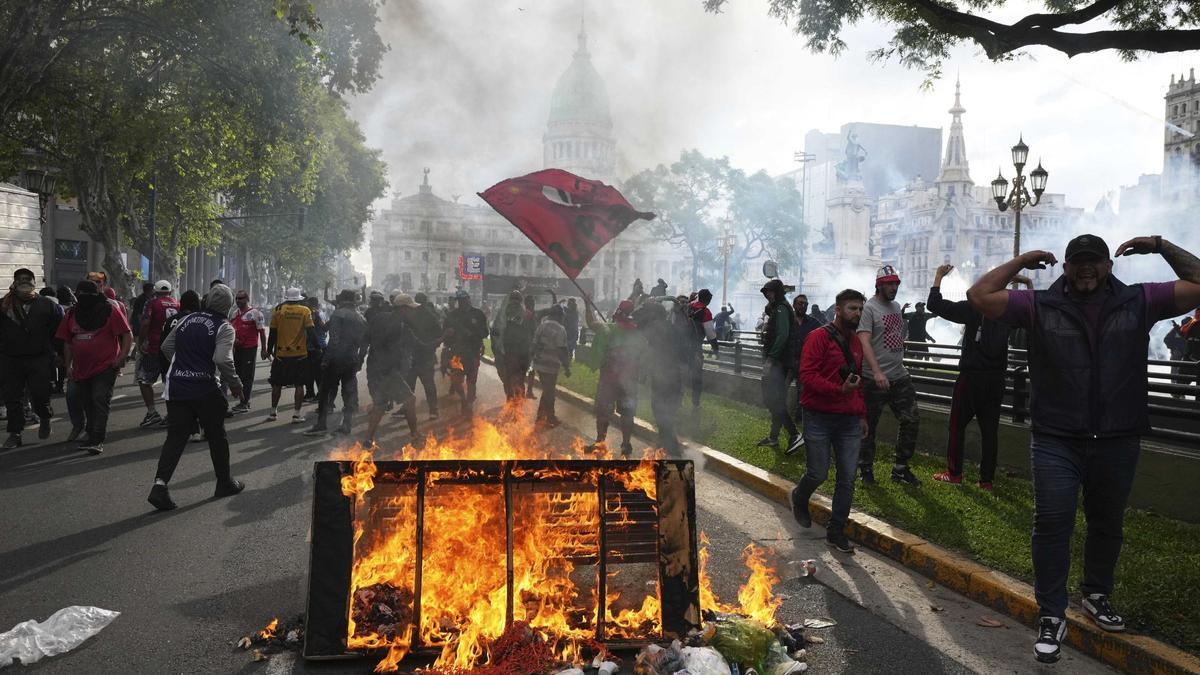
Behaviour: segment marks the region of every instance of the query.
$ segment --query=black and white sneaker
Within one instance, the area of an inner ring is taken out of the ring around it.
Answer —
[[[812,523],[811,516],[807,499],[803,499],[801,494],[800,487],[796,485],[793,489],[790,494],[791,507],[793,515],[796,520],[802,527],[807,528],[811,527]]]
[[[143,419],[139,425],[142,428],[148,428],[162,424],[163,419],[155,409],[147,412]]]
[[[1064,639],[1067,631],[1067,625],[1064,619],[1052,617],[1039,617],[1039,636],[1034,646],[1035,656],[1039,662],[1048,663],[1053,663],[1058,661],[1061,655],[1061,643]]]
[[[756,444],[756,447],[768,447],[778,449],[778,438],[765,437]]]
[[[849,541],[843,532],[828,532],[826,539],[827,545],[842,553],[851,555],[855,553],[855,547]]]
[[[900,483],[911,486],[919,486],[921,483],[907,466],[899,468],[893,468],[891,475],[891,480]]]
[[[787,447],[784,452],[785,455],[792,455],[797,452],[800,448],[804,446],[805,442],[804,438],[802,434],[797,433],[796,435],[791,438]]]
[[[1108,596],[1101,594],[1094,594],[1083,597],[1082,607],[1091,619],[1103,630],[1111,632],[1123,632],[1126,626],[1124,619],[1113,610],[1109,602]]]

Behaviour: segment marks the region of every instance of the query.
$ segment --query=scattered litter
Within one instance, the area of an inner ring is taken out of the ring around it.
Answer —
[[[933,604],[932,604],[931,603],[930,608],[933,612],[945,612],[945,607]]]
[[[777,625],[774,631],[776,638],[779,642],[787,651],[792,652],[801,648],[804,643],[804,628],[802,624]]]
[[[285,651],[300,649],[304,636],[304,627],[305,619],[303,615],[299,615],[282,623],[278,618],[273,618],[261,629],[241,638],[235,643],[237,648],[251,652],[251,659],[256,662],[267,660],[271,655]]]
[[[1004,623],[986,616],[978,619],[976,623],[978,626],[992,628],[996,628],[1003,627]]]
[[[8,631],[0,634],[0,668],[11,665],[18,659],[24,666],[34,663],[45,657],[55,656],[70,651],[112,622],[121,613],[96,607],[82,606],[70,606],[59,610],[43,622],[28,620],[18,624]]]
[[[686,668],[686,672],[692,675],[731,675],[731,670],[724,657],[715,649],[711,647],[684,647],[681,651]]]
[[[584,671],[578,668],[574,667],[559,671],[554,675],[584,675]]]
[[[678,641],[673,641],[670,646],[666,648],[652,643],[643,648],[636,657],[637,671],[649,675],[671,675],[687,668]]]
[[[812,618],[803,620],[803,627],[809,629],[820,629],[830,627],[837,625],[835,620],[824,618]]]
[[[817,572],[816,561],[812,559],[805,559],[807,560],[792,561],[787,564],[797,567],[797,576],[802,578],[812,576]]]
[[[930,580],[927,584],[927,588],[931,590],[935,589],[936,585],[934,581]]]
[[[619,669],[619,664],[611,661],[603,661],[597,669],[597,675],[614,675]]]
[[[740,666],[743,672],[752,667],[759,672],[763,671],[762,663],[772,645],[777,642],[774,633],[756,621],[738,618],[733,618],[723,622],[710,622],[705,625],[704,634],[710,645],[720,652],[729,664]]]
[[[805,643],[812,644],[825,644],[825,639],[820,636],[806,636]]]

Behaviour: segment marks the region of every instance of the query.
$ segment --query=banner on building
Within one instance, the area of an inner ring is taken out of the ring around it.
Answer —
[[[458,275],[461,280],[479,280],[483,279],[484,273],[484,259],[482,255],[470,254],[459,256],[458,271]]]
[[[656,214],[636,211],[616,189],[601,182],[589,180],[559,169],[548,169],[520,177],[504,180],[478,195],[521,231],[571,279],[575,279],[599,250],[637,219],[653,219]]]

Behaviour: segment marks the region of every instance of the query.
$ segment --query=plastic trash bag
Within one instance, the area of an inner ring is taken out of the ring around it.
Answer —
[[[689,675],[730,675],[732,671],[722,655],[712,647],[685,647],[680,650],[686,666],[686,670]]]
[[[16,659],[24,665],[32,664],[45,657],[58,655],[70,651],[101,630],[121,613],[95,607],[79,606],[70,606],[56,612],[43,622],[29,620],[16,625],[10,630],[0,635],[0,668],[12,665]]]
[[[712,632],[708,642],[731,664],[737,664],[744,669],[752,667],[759,672],[763,671],[762,662],[772,644],[777,641],[773,632],[756,621],[738,618],[712,624],[705,634]]]
[[[776,641],[771,646],[763,660],[763,675],[794,675],[805,672],[808,664],[799,662],[791,657],[780,643]]]

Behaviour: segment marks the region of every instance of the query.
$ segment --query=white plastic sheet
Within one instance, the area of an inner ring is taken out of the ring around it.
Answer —
[[[44,622],[29,620],[18,624],[10,630],[0,635],[0,669],[10,665],[17,659],[24,665],[32,664],[44,657],[57,655],[70,651],[112,622],[121,613],[95,607],[79,606],[70,606],[57,611]]]

